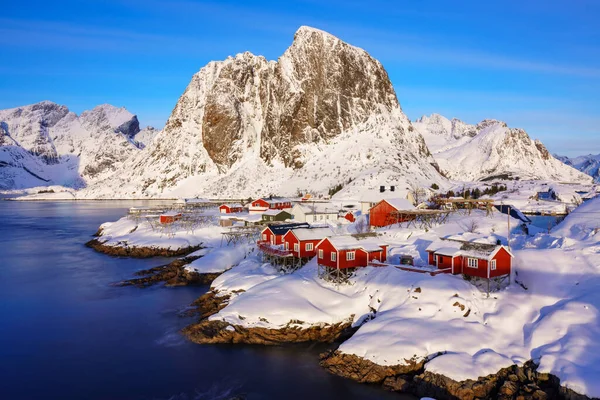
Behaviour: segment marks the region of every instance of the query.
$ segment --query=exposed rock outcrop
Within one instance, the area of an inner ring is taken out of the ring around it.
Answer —
[[[277,61],[268,61],[263,57],[246,52],[224,60],[211,62],[195,74],[177,103],[163,130],[144,152],[130,160],[124,168],[132,173],[125,178],[134,185],[121,185],[122,177],[117,175],[104,182],[118,192],[131,191],[128,195],[155,195],[167,193],[191,176],[203,177],[194,181],[199,194],[250,196],[267,190],[282,194],[294,194],[309,175],[312,182],[323,182],[322,187],[311,187],[312,193],[326,193],[330,187],[365,177],[365,184],[377,184],[379,175],[384,179],[439,180],[440,176],[432,166],[434,162],[421,135],[414,131],[401,109],[392,84],[383,66],[366,52],[318,29],[302,27],[296,32],[292,44]],[[331,158],[333,152],[345,153],[344,159]],[[96,191],[93,187],[86,195],[94,196]]]
[[[321,365],[332,373],[364,383],[380,384],[387,390],[409,393],[422,397],[432,397],[438,400],[510,399],[535,400],[555,399],[584,400],[588,398],[560,385],[560,381],[556,376],[537,372],[537,365],[530,361],[521,366],[514,365],[503,369],[494,374],[472,380],[458,382],[450,378],[423,370],[425,361],[407,360],[405,365],[382,366],[357,356],[336,351],[332,351],[321,355]]]
[[[269,345],[275,345],[287,343],[318,342],[324,342],[329,343],[333,342],[341,335],[351,328],[351,322],[338,323],[333,325],[313,326],[306,328],[297,326],[292,320],[288,326],[276,329],[272,329],[259,327],[253,327],[249,328],[238,325],[232,325],[224,321],[212,320],[204,320],[198,323],[188,326],[182,332],[193,342],[204,344],[229,343],[239,343]]]
[[[115,245],[107,245],[103,242],[97,239],[93,239],[84,244],[87,246],[99,252],[113,256],[120,257],[146,258],[155,257],[176,257],[185,256],[200,249],[203,245],[192,246],[176,249],[171,249],[155,247],[129,246],[127,244]]]
[[[164,282],[166,286],[170,287],[175,286],[200,285],[208,285],[222,273],[207,273],[203,274],[196,272],[187,271],[184,267],[202,256],[189,256],[172,261],[168,264],[136,272],[135,275],[140,277],[118,282],[116,286],[136,286],[142,288],[148,287],[158,283]]]

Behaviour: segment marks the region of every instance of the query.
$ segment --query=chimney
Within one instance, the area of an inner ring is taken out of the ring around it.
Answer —
[[[380,186],[380,193],[381,193],[385,192],[385,186]]]
[[[393,192],[395,191],[395,186],[390,186],[390,191]]]

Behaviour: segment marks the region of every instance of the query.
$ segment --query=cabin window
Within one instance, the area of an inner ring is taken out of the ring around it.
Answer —
[[[336,261],[337,259],[337,253],[333,252],[331,254],[331,261]]]
[[[262,236],[263,241],[266,241],[267,240],[267,236],[268,235],[264,234]]]
[[[289,250],[289,242],[285,242],[285,250]]]
[[[491,260],[490,263],[490,269],[493,270],[491,271],[496,270],[496,260]]]
[[[468,258],[468,267],[474,268],[478,268],[478,259],[474,258]]]
[[[443,263],[444,262],[443,257],[443,256],[438,255],[438,261],[439,263]]]
[[[318,257],[319,259],[323,259],[324,254],[323,249],[319,249],[318,252]]]
[[[346,253],[346,257],[347,261],[350,261],[355,260],[355,253],[354,251],[350,251]]]
[[[313,243],[306,243],[305,248],[306,251],[312,251],[313,249]]]
[[[299,245],[298,243],[294,243],[294,251],[298,252],[299,250]]]
[[[320,215],[320,220],[323,220],[323,215]]]

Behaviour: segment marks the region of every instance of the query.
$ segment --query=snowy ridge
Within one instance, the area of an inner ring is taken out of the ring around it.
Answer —
[[[554,158],[540,141],[531,139],[523,129],[510,128],[503,122],[495,120],[484,120],[475,126],[465,124],[455,119],[451,121],[441,116],[435,114],[430,117],[424,117],[416,121],[414,126],[423,136],[431,149],[440,168],[450,179],[466,181],[476,181],[496,178],[505,179],[527,179],[588,183],[592,181],[584,174]]]
[[[141,146],[136,139],[136,135],[140,132],[138,118],[125,109],[103,104],[78,116],[66,107],[47,101],[12,109],[0,110],[0,147],[5,168],[0,169],[0,186],[4,189],[18,189],[56,184],[76,188],[83,187],[116,171],[123,161],[139,151]],[[147,133],[143,136],[142,140],[151,140],[153,130],[147,129]]]
[[[352,46],[331,35],[316,29],[301,27],[296,33],[292,44],[276,62],[247,52],[208,64],[195,75],[178,102],[164,129],[146,149],[126,162],[123,167],[128,173],[128,180],[119,172],[81,194],[85,197],[129,197],[218,196],[246,197],[271,193],[290,196],[304,190],[317,194],[326,194],[331,188],[340,184],[349,188],[372,183],[377,184],[391,176],[428,186],[444,180],[434,168],[435,162],[421,137],[401,110],[392,85],[383,66],[363,50]]]
[[[600,154],[596,155],[589,154],[589,155],[575,157],[571,158],[564,156],[553,155],[553,156],[567,165],[572,167],[592,177],[596,183],[600,183]]]

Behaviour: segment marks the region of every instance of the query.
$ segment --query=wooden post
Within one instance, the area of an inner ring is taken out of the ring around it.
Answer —
[[[487,298],[489,298],[490,290],[490,280],[491,279],[487,278]]]
[[[508,225],[507,242],[508,248],[510,252],[510,212],[511,210],[509,205],[508,209],[507,218]],[[489,294],[488,295],[489,297]]]

